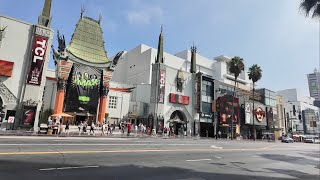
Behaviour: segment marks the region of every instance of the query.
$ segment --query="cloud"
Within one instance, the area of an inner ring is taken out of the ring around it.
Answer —
[[[140,24],[138,25],[145,24],[149,24],[153,21],[158,21],[163,19],[163,11],[161,7],[157,6],[146,6],[141,9],[131,10],[130,10],[127,15],[127,19],[130,24]]]

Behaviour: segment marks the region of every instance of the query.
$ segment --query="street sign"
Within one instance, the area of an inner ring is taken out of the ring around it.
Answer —
[[[14,123],[14,121],[15,117],[13,116],[9,116],[8,121],[8,123]]]

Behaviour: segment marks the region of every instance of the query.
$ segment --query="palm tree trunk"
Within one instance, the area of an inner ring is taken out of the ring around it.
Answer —
[[[235,83],[233,95],[232,109],[231,124],[231,140],[233,140],[233,125],[234,111],[234,100],[235,102],[236,89],[237,77],[235,77]]]
[[[256,140],[256,135],[255,120],[255,110],[254,103],[255,97],[254,99],[255,86],[254,88],[255,84],[254,82],[253,85],[253,106],[252,111],[253,117],[252,115],[253,119],[253,126],[254,140]]]

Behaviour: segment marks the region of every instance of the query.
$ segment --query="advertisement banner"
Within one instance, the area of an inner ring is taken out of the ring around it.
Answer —
[[[66,94],[67,94],[65,102],[66,106],[66,112],[70,112],[87,111],[91,113],[96,113],[100,94],[99,90],[100,86],[101,70],[93,67],[87,66],[82,65],[74,63],[73,66],[72,73],[69,77],[67,90]]]
[[[267,113],[264,111],[266,110],[265,105],[264,105],[261,103],[255,101],[254,108],[253,110],[253,105],[252,101],[246,101],[245,104],[245,124],[248,124],[253,125],[253,120],[254,120],[255,121],[255,125],[267,125]],[[254,115],[254,119],[253,119],[253,115]]]
[[[202,98],[201,100],[202,94],[201,96],[202,88],[202,73],[198,72],[200,73],[197,73],[195,78],[196,84],[195,90],[196,94],[196,101],[195,108],[198,113],[201,113],[202,111],[201,104],[202,106]]]
[[[24,106],[23,113],[23,115],[22,124],[28,126],[33,126],[35,118],[36,111],[36,107],[32,106]]]
[[[159,91],[158,98],[158,102],[164,104],[165,88],[166,77],[166,73],[165,69],[161,69],[163,70],[160,70],[159,83]]]
[[[185,96],[172,93],[170,93],[170,94],[169,98],[170,96],[169,102],[174,103],[186,105],[190,104],[189,103],[190,96],[189,98],[189,96]]]
[[[239,99],[234,97],[230,95],[225,95],[219,98],[220,120],[220,124],[227,124],[231,125],[233,119],[233,124],[238,124],[240,116],[240,110],[239,103]]]
[[[0,60],[0,76],[2,76],[11,77],[13,69],[14,63],[15,62],[12,62],[4,60]]]
[[[36,34],[34,40],[34,42],[32,52],[32,60],[30,69],[28,75],[27,80],[27,84],[38,85],[38,87],[41,83],[41,80],[42,76],[44,63],[45,59],[48,41],[48,37],[41,36]]]

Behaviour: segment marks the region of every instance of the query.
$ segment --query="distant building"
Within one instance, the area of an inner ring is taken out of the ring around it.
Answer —
[[[283,96],[284,100],[284,110],[286,114],[287,125],[287,129],[289,132],[291,128],[293,133],[299,134],[304,134],[309,133],[310,125],[310,121],[315,121],[315,133],[320,133],[320,123],[319,116],[316,114],[319,114],[319,108],[313,105],[314,99],[314,98],[301,95],[297,89],[285,89],[287,90],[278,91],[277,94]],[[313,131],[313,125],[312,127],[311,125],[312,129]],[[312,113],[313,115],[310,114]]]
[[[312,73],[307,75],[309,87],[310,96],[314,98],[315,98],[314,105],[318,107],[320,107],[320,72],[316,70],[315,68],[314,73]]]

